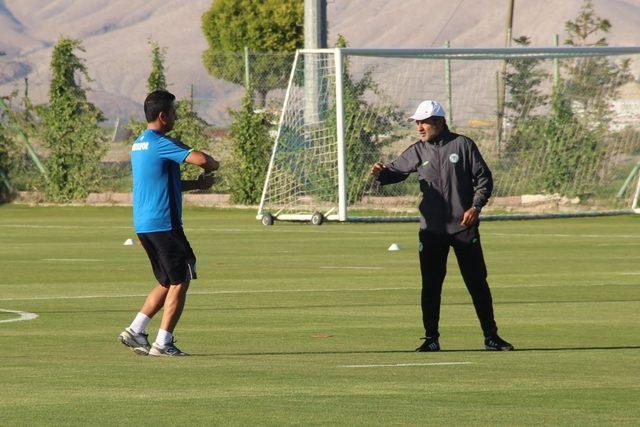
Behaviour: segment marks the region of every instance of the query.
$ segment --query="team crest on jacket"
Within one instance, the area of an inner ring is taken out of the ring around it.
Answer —
[[[459,155],[456,153],[454,153],[449,156],[449,158],[450,162],[455,164],[456,163],[459,161]]]

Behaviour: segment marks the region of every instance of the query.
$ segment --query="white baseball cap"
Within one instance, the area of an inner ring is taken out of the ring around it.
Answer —
[[[420,103],[417,108],[415,112],[409,119],[410,121],[417,120],[423,120],[433,116],[440,117],[445,117],[445,113],[444,109],[441,104],[436,101],[430,100],[425,100]]]

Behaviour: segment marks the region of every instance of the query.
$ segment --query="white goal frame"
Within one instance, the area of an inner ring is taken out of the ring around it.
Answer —
[[[273,148],[256,219],[263,220],[267,214],[273,220],[296,221],[313,221],[314,214],[322,214],[321,220],[363,222],[414,222],[419,220],[419,216],[405,217],[366,217],[349,215],[347,199],[347,179],[345,159],[345,140],[343,94],[343,68],[344,58],[348,56],[366,56],[404,58],[418,58],[462,60],[492,59],[496,60],[522,58],[559,59],[585,57],[635,55],[640,54],[640,46],[620,47],[610,47],[561,47],[485,48],[481,49],[469,48],[397,49],[369,49],[347,48],[319,49],[301,49],[296,51],[291,71]],[[337,146],[338,206],[324,212],[283,213],[282,209],[274,212],[265,212],[265,202],[268,192],[275,159],[282,132],[285,113],[289,105],[291,88],[294,83],[294,73],[302,54],[334,54],[335,72],[335,102],[337,131],[336,138]],[[634,169],[635,177],[630,175],[627,181],[636,180],[636,186],[631,205],[626,209],[573,212],[530,214],[516,214],[482,215],[482,219],[524,219],[615,215],[639,213],[638,202],[640,195],[640,168]]]

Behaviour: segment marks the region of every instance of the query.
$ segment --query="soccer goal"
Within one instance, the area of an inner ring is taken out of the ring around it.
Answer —
[[[608,215],[638,212],[640,153],[640,85],[636,79],[640,70],[640,47],[531,48],[494,49],[335,49],[299,50],[295,55],[257,217],[267,226],[278,220],[310,221],[316,225],[325,220],[348,221],[414,221],[418,220],[419,184],[415,175],[402,183],[381,187],[369,174],[372,163],[391,161],[418,139],[415,124],[407,120],[420,101],[431,98],[444,104],[449,129],[474,139],[494,174],[494,194],[483,211],[483,218],[535,218],[542,217]]]

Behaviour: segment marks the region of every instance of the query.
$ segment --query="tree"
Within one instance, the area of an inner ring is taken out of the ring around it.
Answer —
[[[9,171],[11,163],[9,157],[13,147],[7,135],[7,132],[3,124],[5,111],[0,109],[0,203],[6,202],[11,196],[13,192],[13,188],[10,182],[9,175]],[[0,51],[0,56],[4,56],[6,54],[2,51]]]
[[[149,38],[148,44],[151,48],[151,70],[147,80],[146,88],[148,93],[158,90],[166,90],[167,86],[165,71],[165,66],[166,48],[160,47],[159,43]],[[138,137],[138,135],[146,129],[146,121],[134,119],[131,119],[129,124],[125,127],[132,133],[134,139]]]
[[[76,55],[76,51],[84,52],[80,40],[70,39],[62,36],[53,48],[51,66],[52,77],[49,94],[49,103],[38,108],[42,123],[42,141],[50,151],[47,163],[49,178],[46,188],[47,197],[55,201],[67,202],[85,197],[91,190],[97,187],[101,176],[100,161],[107,148],[98,126],[103,117],[101,111],[87,101],[85,89],[76,80],[77,75],[84,76],[87,81],[91,81],[83,60]]]
[[[565,22],[565,29],[568,35],[565,44],[572,46],[604,46],[608,45],[605,37],[601,37],[595,41],[588,43],[588,39],[600,32],[608,33],[612,26],[610,22],[606,19],[596,16],[595,13],[592,0],[584,0],[579,13],[573,22],[570,20]]]
[[[577,108],[589,126],[607,128],[611,111],[610,102],[617,94],[619,87],[632,79],[628,59],[617,64],[604,57],[589,57],[563,61],[566,77],[562,89],[566,97],[572,101],[573,107]],[[566,44],[572,46],[604,46],[608,45],[606,38],[600,33],[608,33],[612,26],[609,21],[596,15],[591,0],[585,0],[576,19],[565,22],[565,28],[567,33]]]
[[[147,80],[147,92],[150,93],[157,90],[166,90],[167,84],[165,74],[165,67],[164,65],[166,53],[166,48],[161,48],[157,42],[150,39],[148,42],[151,48],[152,69]]]
[[[250,0],[216,0],[211,7],[202,17],[202,29],[209,46],[203,54],[203,63],[212,76],[238,84],[242,84],[244,80],[244,64],[242,52],[245,46],[255,52],[269,52],[269,55],[253,54],[250,68],[251,76],[257,76],[252,79],[251,87],[258,95],[257,103],[258,107],[263,107],[268,92],[273,89],[285,87],[293,56],[292,52],[304,46],[304,33],[303,29],[304,9],[302,0],[265,0],[258,2]],[[282,55],[274,55],[279,51]]]
[[[173,129],[168,136],[178,139],[191,148],[198,150],[209,149],[210,140],[205,134],[205,130],[209,126],[205,120],[200,117],[194,109],[193,90],[192,85],[190,98],[176,101],[176,106],[177,118]],[[165,68],[166,48],[161,47],[156,41],[149,40],[149,44],[151,48],[151,64],[152,68],[147,80],[147,89],[149,93],[156,90],[167,90],[167,80],[165,74],[166,66]],[[133,120],[127,127],[133,134],[135,138],[146,129],[147,125],[145,121]],[[187,165],[182,165],[182,173],[184,179],[195,179],[200,172],[197,168],[190,167]]]
[[[559,193],[567,196],[586,195],[590,193],[597,178],[593,173],[584,173],[593,170],[601,157],[602,149],[599,145],[601,134],[584,126],[572,110],[569,99],[561,92],[556,90],[552,95],[552,110],[551,115],[543,120],[538,121],[539,143],[543,148],[544,158],[537,180],[540,186],[548,193]],[[538,161],[529,157],[528,161]]]
[[[10,174],[12,163],[12,155],[15,149],[15,145],[9,136],[7,130],[3,124],[5,115],[4,110],[0,110],[0,204],[10,200],[14,193],[14,189],[11,183]]]
[[[36,159],[40,168],[42,167],[33,148],[29,143],[27,135],[33,131],[34,123],[31,119],[30,103],[25,93],[25,111],[18,111],[11,102],[17,97],[15,92],[6,97],[0,97],[0,203],[10,200],[20,185],[15,182],[25,178],[27,166],[25,147],[31,156]]]
[[[552,153],[556,156],[562,156],[566,158],[554,158],[556,163],[563,162],[574,170],[560,175],[560,181],[568,182],[569,177],[576,181],[573,187],[579,189],[573,193],[588,193],[601,174],[607,172],[601,170],[601,164],[606,156],[612,110],[612,101],[617,96],[620,86],[632,79],[629,67],[629,59],[617,63],[605,57],[587,57],[563,61],[564,76],[554,91],[554,103],[556,111],[561,107],[567,111],[564,118],[571,116],[568,126],[573,133],[573,142],[566,142],[566,150],[562,151],[561,142],[566,141],[568,132],[564,131],[564,136],[557,144],[561,151]],[[604,46],[608,45],[605,35],[613,27],[609,21],[596,15],[591,0],[585,0],[576,18],[565,23],[567,36],[565,43],[571,46]],[[577,153],[572,153],[570,149],[571,145]]]
[[[158,90],[166,90],[167,86],[165,71],[165,66],[166,48],[160,46],[156,40],[149,39],[148,44],[151,48],[151,70],[149,75],[148,75],[146,88],[148,93]],[[147,127],[146,121],[132,118],[126,127],[132,134],[135,140]]]
[[[14,104],[17,99],[17,91],[5,97],[0,97],[0,138],[2,142],[0,149],[2,151],[0,163],[5,164],[4,168],[0,167],[5,182],[4,186],[11,194],[11,188],[17,191],[21,188],[32,189],[42,188],[47,178],[46,171],[37,153],[29,141],[30,137],[38,134],[40,123],[28,94],[28,79],[25,78],[25,84],[24,93],[21,100],[21,107]],[[0,176],[0,187],[3,180]]]
[[[507,70],[504,76],[505,85],[510,95],[509,100],[504,104],[510,113],[509,115],[511,120],[516,123],[530,117],[534,110],[547,102],[548,96],[541,93],[540,84],[548,78],[548,74],[540,68],[541,59],[525,59],[518,58],[507,60]],[[516,45],[523,47],[530,46],[530,39],[526,35],[513,39]]]
[[[230,130],[230,136],[233,141],[231,172],[229,182],[231,197],[234,202],[244,204],[255,204],[259,202],[269,162],[273,141],[270,135],[272,116],[268,113],[255,111],[250,90],[246,90],[240,110],[230,111],[233,120]]]
[[[207,122],[199,116],[194,109],[193,92],[193,85],[191,95],[189,99],[179,100],[176,105],[177,117],[174,128],[169,135],[181,141],[189,147],[196,150],[209,150],[210,138],[204,133],[209,126]],[[184,164],[182,167],[182,175],[184,179],[195,179],[202,171],[198,168]]]
[[[512,127],[504,153],[508,160],[516,152],[529,148],[532,139],[531,134],[536,132],[540,122],[534,115],[534,111],[548,102],[548,96],[543,94],[539,85],[548,78],[548,74],[540,68],[541,59],[525,59],[517,58],[507,60],[507,70],[504,75],[505,87],[509,94],[509,99],[505,104],[508,119]],[[530,46],[530,40],[526,35],[514,39],[515,44],[519,46]]]
[[[595,185],[605,172],[600,167],[606,157],[608,140],[612,137],[609,128],[611,112],[611,104],[620,86],[631,79],[628,60],[617,64],[604,57],[586,57],[561,60],[563,71],[550,96],[550,112],[536,116],[530,113],[538,106],[546,104],[547,98],[537,89],[545,75],[534,68],[528,68],[525,61],[518,68],[514,64],[510,91],[514,125],[512,136],[505,160],[510,168],[522,168],[521,172],[531,174],[529,181],[535,183],[538,190],[570,196],[587,196],[594,192]],[[612,23],[595,15],[591,0],[585,0],[576,18],[565,23],[567,35],[566,44],[572,46],[606,46],[608,41],[600,35],[609,31]],[[533,66],[537,60],[518,60],[529,61],[528,66]],[[531,162],[536,162],[538,166],[530,169]],[[528,99],[532,100],[531,106],[527,106]]]

